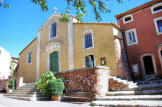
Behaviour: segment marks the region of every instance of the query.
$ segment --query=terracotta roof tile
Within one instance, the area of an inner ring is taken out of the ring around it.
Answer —
[[[137,7],[127,11],[119,14],[115,16],[117,19],[118,19],[124,16],[135,12],[145,8],[149,7],[158,3],[162,2],[162,0],[153,0]]]

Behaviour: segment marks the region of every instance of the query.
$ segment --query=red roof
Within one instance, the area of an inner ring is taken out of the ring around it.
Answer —
[[[162,0],[153,0],[137,7],[127,11],[119,14],[115,16],[117,19],[118,19],[126,15],[131,14],[145,8],[149,7],[158,3],[162,2]]]

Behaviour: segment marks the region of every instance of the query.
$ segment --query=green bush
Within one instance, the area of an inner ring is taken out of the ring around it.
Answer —
[[[60,96],[63,94],[64,87],[64,83],[62,79],[61,78],[57,78],[59,79],[49,81],[49,82],[47,86],[48,92],[48,96],[53,96],[51,95]]]
[[[15,81],[16,81],[14,77],[10,77],[8,86],[10,90],[11,89],[14,90],[16,86]]]
[[[43,93],[43,94],[47,94],[47,86],[49,81],[51,80],[55,80],[56,78],[54,76],[53,72],[49,71],[50,72],[47,72],[44,74],[42,76],[36,83],[35,81],[35,85],[39,91]]]
[[[63,92],[64,88],[64,84],[61,78],[58,78],[58,79],[54,76],[53,72],[50,71],[48,72],[43,75],[42,76],[36,83],[35,81],[35,85],[40,92],[50,97],[50,96],[55,95],[61,95]]]

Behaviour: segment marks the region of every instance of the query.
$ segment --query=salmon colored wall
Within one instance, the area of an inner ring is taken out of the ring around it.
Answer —
[[[136,12],[132,14],[133,16],[133,21],[129,22],[125,24],[123,22],[123,18],[118,19],[118,23],[123,31],[123,35],[125,43],[127,53],[128,57],[128,62],[129,60],[130,68],[133,64],[137,64],[138,62],[139,69],[142,74],[142,68],[141,63],[140,56],[146,53],[151,53],[154,55],[156,63],[156,66],[158,74],[162,75],[162,70],[159,57],[158,50],[157,46],[161,43],[162,43],[162,34],[158,35],[157,35],[154,23],[154,18],[161,17],[162,17],[162,11],[157,13],[152,14],[151,9],[151,7],[148,7],[144,9]],[[127,46],[127,44],[126,37],[124,32],[130,29],[134,29],[132,28],[136,28],[136,31],[138,40],[138,44],[130,46]]]

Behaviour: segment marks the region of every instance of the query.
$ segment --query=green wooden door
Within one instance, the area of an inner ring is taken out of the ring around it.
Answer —
[[[58,56],[58,52],[56,51],[50,54],[50,71],[54,72],[58,72],[59,70]]]

